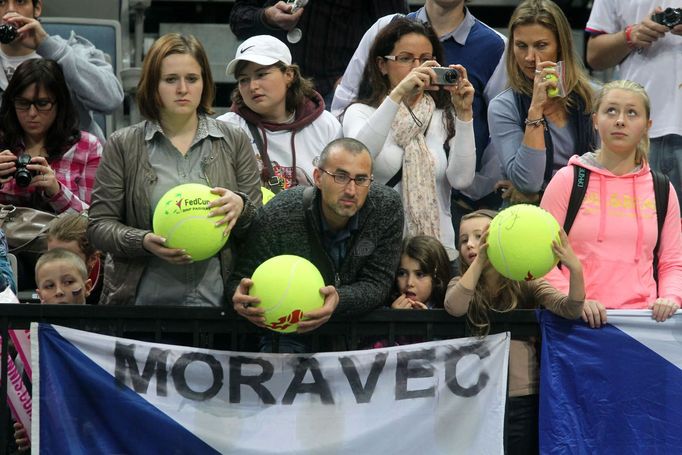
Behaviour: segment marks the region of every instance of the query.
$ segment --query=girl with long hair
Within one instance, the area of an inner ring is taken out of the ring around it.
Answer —
[[[474,333],[482,336],[488,334],[490,314],[507,312],[517,309],[528,309],[542,307],[565,318],[576,319],[581,315],[585,293],[583,280],[582,267],[563,232],[559,235],[562,243],[554,242],[552,248],[570,275],[570,287],[568,295],[562,294],[543,279],[519,282],[504,277],[491,266],[487,254],[487,238],[489,225],[496,212],[489,210],[478,210],[462,217],[459,236],[460,242],[460,276],[453,278],[448,285],[444,306],[447,312],[455,316],[465,315]],[[538,406],[539,374],[538,355],[534,341],[512,340],[510,350],[507,420],[505,440],[508,454],[529,454],[538,453]]]

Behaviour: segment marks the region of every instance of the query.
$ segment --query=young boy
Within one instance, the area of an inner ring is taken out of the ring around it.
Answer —
[[[59,217],[51,222],[47,235],[47,247],[49,251],[56,248],[62,248],[73,252],[79,256],[85,262],[88,272],[88,276],[92,283],[92,289],[86,303],[91,304],[97,304],[101,293],[102,281],[100,278],[101,274],[101,267],[100,252],[93,247],[88,240],[87,235],[87,230],[88,218],[81,213],[70,213]]]
[[[58,248],[49,251],[42,255],[36,263],[35,272],[37,287],[36,291],[42,303],[51,304],[85,304],[91,289],[92,283],[88,276],[85,264],[79,256],[69,250]]]

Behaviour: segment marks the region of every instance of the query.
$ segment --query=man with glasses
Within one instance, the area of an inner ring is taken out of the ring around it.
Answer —
[[[55,60],[62,69],[80,120],[80,129],[87,131],[104,140],[104,134],[92,117],[92,111],[108,114],[114,112],[123,102],[123,89],[111,66],[107,61],[103,52],[97,49],[87,40],[74,34],[67,41],[60,37],[48,35],[39,21],[43,0],[0,0],[0,13],[3,25],[8,25],[17,31],[15,39],[0,44],[0,94],[5,90],[16,68],[23,62],[30,59],[43,58]]]
[[[372,160],[368,150],[361,142],[350,138],[340,138],[328,144],[319,156],[314,173],[315,187],[297,187],[281,193],[260,209],[247,239],[239,253],[231,284],[236,290],[233,297],[234,308],[236,312],[258,326],[264,326],[263,310],[257,307],[258,299],[247,295],[252,283],[249,278],[258,265],[272,257],[284,254],[296,255],[308,259],[320,270],[326,285],[321,291],[325,298],[323,308],[304,314],[307,319],[299,323],[299,334],[314,330],[329,320],[333,313],[348,315],[366,312],[383,305],[387,301],[399,260],[401,240],[403,232],[403,211],[399,194],[390,188],[380,185],[372,185]],[[280,343],[280,352],[305,352],[311,349],[306,337],[298,335],[282,335]],[[260,350],[269,351],[267,336]]]

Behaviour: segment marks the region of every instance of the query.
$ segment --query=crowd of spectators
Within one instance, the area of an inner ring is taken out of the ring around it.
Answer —
[[[513,10],[506,38],[474,17],[463,0],[429,1],[410,15],[405,1],[314,0],[292,12],[292,2],[236,1],[229,20],[235,35],[244,40],[225,70],[237,80],[229,113],[213,118],[215,89],[206,51],[195,37],[172,33],[159,37],[146,53],[136,97],[143,121],[104,136],[92,119],[92,112],[110,113],[122,104],[122,87],[102,53],[76,34],[68,40],[46,34],[39,21],[43,0],[0,1],[1,21],[17,29],[17,38],[0,46],[0,203],[5,207],[24,207],[51,213],[45,254],[39,259],[16,250],[20,266],[16,278],[7,265],[4,232],[0,237],[0,284],[36,289],[42,303],[228,307],[257,326],[266,327],[258,299],[249,295],[254,268],[271,257],[290,253],[310,259],[324,276],[323,307],[304,314],[296,334],[281,336],[280,352],[310,352],[309,334],[337,314],[356,315],[384,306],[409,310],[443,309],[455,316],[464,316],[481,335],[487,333],[489,313],[541,307],[567,318],[581,318],[595,329],[606,323],[606,309],[650,309],[657,322],[671,318],[682,302],[682,246],[679,205],[682,147],[682,101],[679,87],[682,25],[667,27],[651,17],[663,10],[653,0],[625,6],[613,0],[595,0],[588,26],[587,62],[594,68],[620,67],[622,80],[601,86],[590,78],[575,47],[567,17],[552,0],[524,0]],[[501,277],[487,260],[487,227],[497,211],[515,203],[540,204],[566,228],[552,247],[561,264],[544,279],[521,283]],[[170,247],[152,227],[152,213],[167,190],[184,183],[206,184],[217,197],[208,206],[229,239],[217,255],[196,261],[186,250]],[[537,356],[533,342],[515,342],[511,350],[508,453],[537,453]],[[570,215],[574,173],[587,168],[586,194]],[[264,330],[259,349],[269,350],[270,334]],[[264,205],[262,187],[277,195]],[[655,189],[661,178],[666,191]]]

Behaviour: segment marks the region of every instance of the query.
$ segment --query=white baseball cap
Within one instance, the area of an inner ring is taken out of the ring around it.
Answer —
[[[281,61],[290,66],[292,62],[291,54],[286,44],[271,35],[258,35],[245,40],[237,49],[235,57],[227,66],[226,73],[228,76],[232,76],[239,61],[248,61],[256,63],[260,65],[271,65]]]

